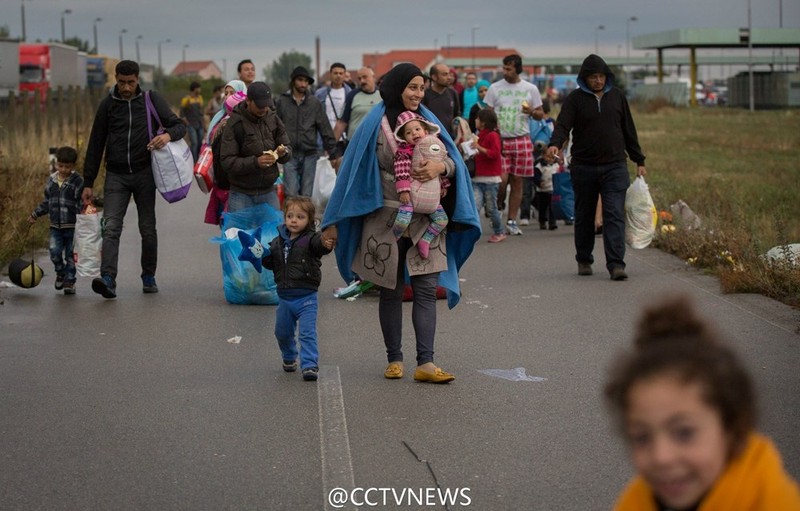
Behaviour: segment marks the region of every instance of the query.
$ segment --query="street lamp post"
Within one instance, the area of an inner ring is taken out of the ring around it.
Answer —
[[[162,55],[161,51],[161,47],[162,43],[166,44],[172,42],[169,38],[164,41],[158,41],[157,45],[158,53],[158,64],[159,78],[159,82],[163,81]],[[159,83],[159,87],[162,85]]]
[[[122,29],[119,34],[119,44],[120,56],[120,60],[124,60],[123,38],[123,34],[127,33],[127,29]]]
[[[595,30],[595,54],[599,54],[599,31],[605,29],[604,25],[598,25]]]
[[[97,23],[101,22],[102,18],[97,17],[99,18],[95,18],[93,26],[94,46],[94,53],[99,54],[98,40],[97,29]]]
[[[186,50],[189,46],[189,44],[185,44],[183,45],[182,54],[182,66],[181,72],[185,74],[186,58]]]
[[[26,42],[26,30],[25,11],[24,2],[27,0],[21,0],[21,13],[22,35],[22,42]]]
[[[65,15],[70,14],[72,13],[71,9],[65,9],[61,14],[61,42],[64,43],[66,38],[65,35]]]
[[[748,0],[747,4],[748,26],[748,61],[749,89],[749,108],[750,112],[754,112],[754,81],[752,55],[752,27],[751,4],[751,0]]]
[[[472,28],[472,38],[471,42],[472,46],[472,70],[474,73],[475,69],[475,35],[476,31],[480,28],[479,25],[474,25]]]
[[[448,33],[447,36],[447,56],[449,59],[450,55],[451,37],[455,35],[456,34],[450,33]]]
[[[626,20],[626,59],[630,59],[630,22],[635,22],[639,20],[636,16],[632,16]]]
[[[143,36],[138,34],[135,40],[136,58],[139,63],[141,62],[140,55],[140,51],[139,40],[143,38]]]

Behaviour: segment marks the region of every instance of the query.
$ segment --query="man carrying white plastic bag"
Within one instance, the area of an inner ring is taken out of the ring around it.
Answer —
[[[562,105],[545,157],[550,161],[555,160],[566,143],[572,137],[569,166],[575,195],[575,213],[574,236],[579,276],[593,276],[595,233],[595,220],[598,198],[602,196],[603,242],[607,270],[612,281],[628,280],[624,258],[626,249],[624,210],[625,196],[630,184],[630,177],[626,162],[629,157],[636,165],[636,176],[646,175],[645,157],[639,145],[637,133],[629,105],[623,91],[614,85],[615,77],[609,66],[599,56],[592,54],[583,61],[577,79],[579,87],[569,94]]]
[[[99,173],[101,162],[105,154],[106,170],[104,186],[104,211],[105,227],[103,234],[101,276],[92,281],[92,290],[107,299],[116,298],[116,280],[118,265],[120,237],[125,216],[132,197],[136,205],[141,242],[141,275],[144,293],[157,293],[158,289],[155,279],[158,245],[155,210],[156,186],[151,165],[151,150],[163,149],[169,142],[182,139],[187,129],[161,96],[151,91],[151,99],[166,132],[149,138],[147,126],[147,113],[144,94],[139,85],[139,65],[135,62],[123,59],[115,68],[116,85],[98,106],[87,148],[84,166],[84,189],[82,195],[83,204],[93,203],[93,184]]]

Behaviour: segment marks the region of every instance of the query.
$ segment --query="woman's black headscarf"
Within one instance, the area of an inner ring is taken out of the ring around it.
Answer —
[[[406,109],[403,103],[402,94],[409,82],[416,76],[424,77],[422,71],[415,65],[408,63],[395,65],[384,77],[380,86],[380,95],[384,102],[386,109],[386,116],[392,129],[395,130],[397,117]]]

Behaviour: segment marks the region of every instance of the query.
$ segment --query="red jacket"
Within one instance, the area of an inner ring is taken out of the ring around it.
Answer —
[[[486,129],[482,129],[479,134],[478,144],[486,149],[486,153],[479,152],[475,156],[476,177],[498,176],[502,175],[501,149],[501,139],[498,132]]]

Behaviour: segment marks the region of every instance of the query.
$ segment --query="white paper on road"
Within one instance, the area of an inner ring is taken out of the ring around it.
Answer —
[[[524,381],[539,382],[546,381],[546,378],[526,375],[526,369],[522,367],[511,369],[487,369],[479,370],[479,372],[487,375],[512,381]]]
[[[227,339],[227,342],[233,344],[239,344],[242,338],[242,337],[237,335],[231,338]]]

